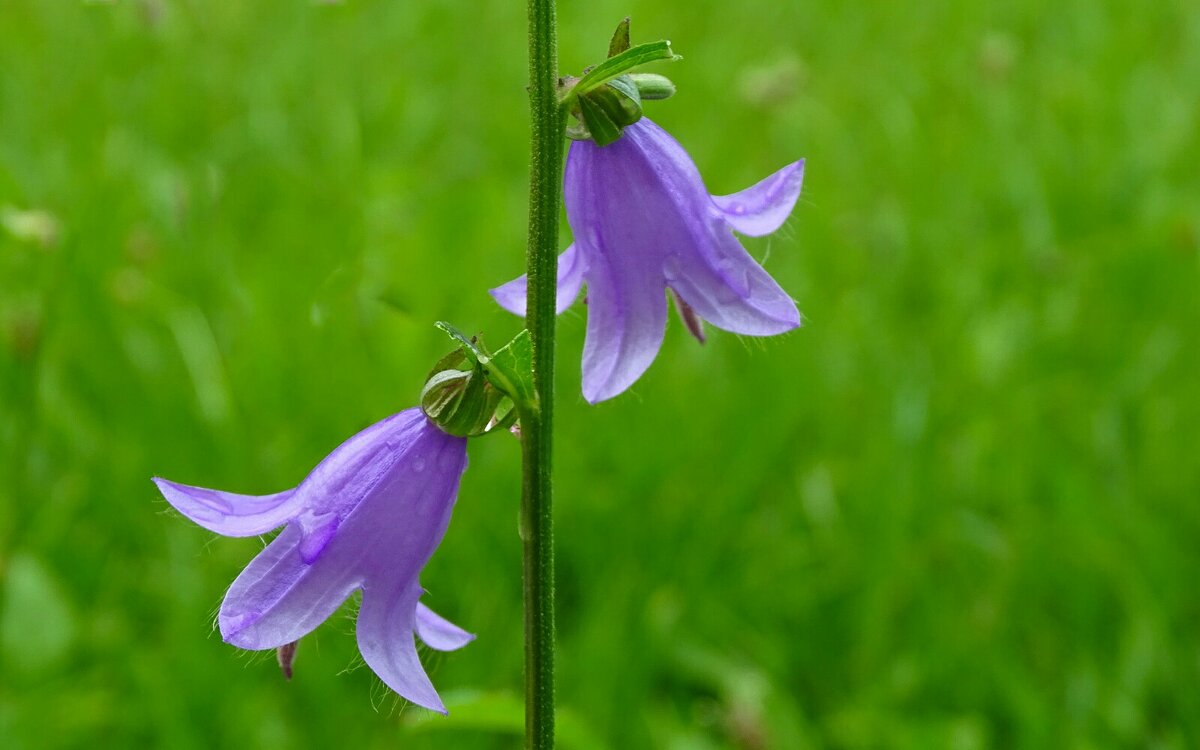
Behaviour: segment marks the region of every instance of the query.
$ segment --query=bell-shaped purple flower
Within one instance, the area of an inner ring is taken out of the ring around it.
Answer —
[[[805,162],[797,161],[744,191],[728,196],[710,196],[692,159],[668,133],[645,117],[626,128],[618,141],[602,148],[587,140],[571,144],[565,172],[565,205],[575,241],[559,258],[557,308],[560,313],[572,304],[583,283],[587,284],[588,323],[583,358],[583,394],[592,404],[618,395],[639,378],[654,360],[663,340],[667,315],[666,288],[672,290],[691,310],[715,326],[738,334],[757,336],[776,335],[801,325],[796,304],[747,252],[732,232],[753,236],[767,235],[782,226],[800,194]],[[490,292],[506,310],[525,315],[526,277],[521,277]]]
[[[413,703],[445,713],[445,709],[419,660],[413,633],[434,650],[455,650],[475,638],[420,604],[419,574],[445,533],[467,461],[466,439],[445,434],[414,407],[364,429],[334,450],[296,488],[267,496],[248,496],[182,485],[158,478],[154,480],[166,500],[185,516],[209,530],[231,537],[261,535],[286,524],[284,530],[237,576],[220,607],[218,621],[225,642],[250,650],[274,649],[296,641],[327,619],[357,588],[363,591],[357,623],[357,641],[365,662],[390,688]]]

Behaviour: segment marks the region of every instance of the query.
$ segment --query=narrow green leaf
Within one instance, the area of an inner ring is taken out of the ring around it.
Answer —
[[[669,40],[662,40],[638,45],[604,61],[582,76],[576,85],[569,91],[564,99],[565,105],[600,86],[640,65],[661,60],[677,60],[681,58],[672,51]]]
[[[444,321],[438,321],[435,325],[463,347],[463,351],[473,362],[482,364],[486,362],[488,358],[487,354],[473,339],[468,337],[453,325]]]

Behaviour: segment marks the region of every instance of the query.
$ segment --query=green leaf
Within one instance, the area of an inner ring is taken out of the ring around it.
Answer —
[[[608,57],[611,58],[628,50],[631,46],[630,37],[630,17],[625,17],[618,25],[610,42],[608,53]]]
[[[641,65],[662,60],[677,60],[681,58],[672,51],[669,40],[659,41],[637,45],[599,64],[585,74],[565,96],[563,102],[566,105],[613,79]]]
[[[501,373],[508,382],[511,389],[504,392],[518,404],[535,404],[536,400],[532,374],[532,342],[529,330],[523,330],[502,348],[496,352],[487,368],[489,373],[493,371]]]

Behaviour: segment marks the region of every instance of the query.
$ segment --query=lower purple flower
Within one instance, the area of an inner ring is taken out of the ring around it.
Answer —
[[[363,591],[357,623],[357,641],[366,664],[394,691],[413,703],[445,714],[445,708],[419,660],[414,634],[434,650],[457,650],[475,637],[420,604],[419,574],[445,533],[467,461],[465,438],[450,436],[431,423],[417,407],[392,416],[360,432],[335,449],[296,488],[267,496],[247,496],[183,485],[158,478],[153,479],[166,500],[187,517],[207,529],[231,537],[259,535],[286,524],[286,528],[237,576],[220,607],[218,625],[225,642],[250,650],[272,649],[297,641],[329,617],[357,588]]]
[[[747,252],[733,232],[756,237],[776,231],[787,218],[800,194],[804,167],[801,159],[739,193],[711,197],[691,157],[667,132],[645,117],[624,129],[621,139],[602,147],[590,141],[574,141],[570,147],[564,178],[565,206],[575,241],[559,258],[556,310],[561,313],[575,300],[582,285],[587,283],[589,312],[583,359],[583,393],[592,404],[620,394],[642,375],[654,359],[663,341],[667,310],[665,290],[670,289],[688,306],[684,319],[693,330],[699,324],[685,316],[692,313],[724,330],[751,336],[775,335],[796,328],[802,322],[795,303]],[[490,292],[505,309],[524,316],[527,279],[523,276]]]

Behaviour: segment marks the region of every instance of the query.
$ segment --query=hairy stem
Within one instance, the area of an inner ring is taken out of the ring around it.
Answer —
[[[564,121],[557,95],[557,54],[555,0],[528,0],[531,127],[531,168],[527,260],[528,288],[526,324],[532,339],[534,384],[538,407],[522,417],[523,483],[521,514],[524,588],[526,748],[544,750],[554,746],[554,656],[555,650],[553,537],[551,463],[553,438],[556,291],[558,227]]]

